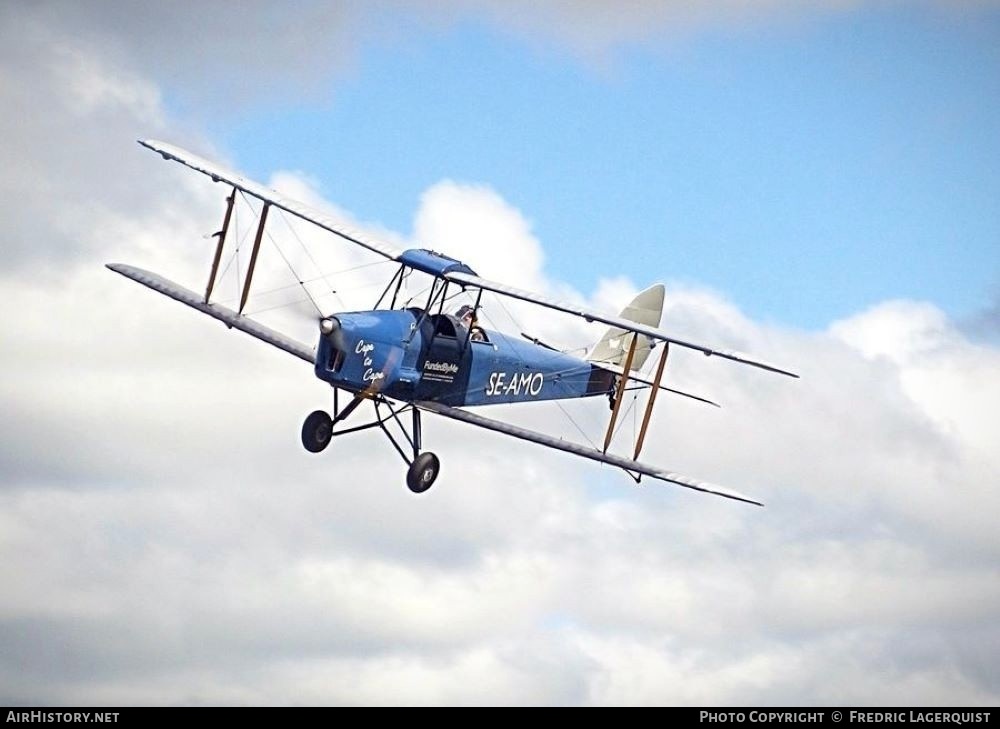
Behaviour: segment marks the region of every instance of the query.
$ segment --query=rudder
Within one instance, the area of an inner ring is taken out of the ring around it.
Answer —
[[[652,327],[659,327],[666,289],[662,283],[658,283],[639,293],[628,306],[622,310],[620,317],[641,324]],[[586,359],[598,365],[623,367],[631,341],[628,331],[615,327],[611,327],[588,354]],[[652,349],[649,337],[637,334],[638,338],[631,368],[634,371],[641,369]]]

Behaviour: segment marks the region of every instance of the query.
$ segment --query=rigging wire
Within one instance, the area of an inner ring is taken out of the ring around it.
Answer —
[[[240,272],[239,251],[246,237],[242,238],[234,250],[235,270],[235,284],[237,300],[240,295]],[[250,229],[248,228],[245,235],[248,234]]]
[[[291,307],[306,302],[311,301],[311,298],[299,298],[293,300],[265,307],[246,314],[248,316],[278,309],[285,307]],[[356,287],[350,291],[359,291],[377,286],[382,286],[382,282],[375,282]],[[282,289],[278,289],[262,294],[254,294],[258,299],[268,293],[274,293]],[[292,286],[288,286],[282,288],[284,289],[292,288],[298,284]],[[227,301],[219,302],[225,304],[230,303]]]
[[[268,230],[267,236],[298,283],[320,316],[324,316],[324,312],[319,306],[303,282],[298,276],[292,265],[271,233]]]
[[[255,293],[255,297],[262,297],[295,288],[301,284],[308,284],[319,280],[323,277],[315,277],[311,279],[305,279],[301,282],[276,287]],[[387,263],[394,263],[391,261],[377,261],[373,263],[369,263],[345,269],[341,271],[327,272],[325,276],[333,276],[371,266]],[[377,285],[382,286],[381,282],[376,281],[372,283],[360,285],[346,290],[355,291],[370,288]],[[219,303],[230,303],[235,300],[224,300]]]
[[[560,410],[570,422],[583,436],[591,446],[597,449],[596,445],[583,429],[557,399],[552,401],[556,403]],[[517,329],[523,329],[504,304],[502,298],[498,296],[492,297],[498,302],[500,306]],[[484,318],[493,323],[489,316],[484,314]],[[518,355],[522,364],[526,365],[524,359]],[[563,372],[569,372],[573,370],[568,369]],[[559,375],[562,372],[553,374]]]
[[[632,411],[637,399],[637,395],[633,395],[632,400],[627,407],[623,416],[619,421],[618,425],[612,436],[612,442],[627,421],[627,417],[630,411]]]
[[[633,427],[633,431],[632,442],[634,446],[637,441],[637,418],[638,408],[633,408],[632,413]],[[633,404],[638,396],[638,391],[633,396]]]
[[[284,212],[279,209],[280,216],[292,233],[295,238],[299,243],[303,250],[318,272],[332,295],[337,298],[341,306],[346,307],[345,303],[332,286],[329,281],[322,273],[322,269],[318,264],[296,231],[292,226]]]
[[[275,237],[268,229],[265,232],[294,278],[296,283],[253,292],[256,299],[300,286],[307,297],[282,304],[256,309],[247,316],[303,303],[309,301],[320,315],[324,313],[306,284],[322,281],[331,294],[336,297],[342,307],[346,309],[346,304],[330,281],[331,277],[348,273],[374,266],[394,262],[383,260],[364,263],[333,271],[324,272],[282,210],[277,208],[280,216],[316,270],[318,275],[305,279],[301,278]],[[236,297],[219,303],[231,304],[240,299],[240,269],[239,252],[253,229],[252,225],[243,231],[233,251],[218,277],[223,278],[235,262],[236,268]],[[255,218],[259,220],[259,216],[245,192],[240,190],[241,197]],[[239,204],[233,208],[233,224],[235,230],[239,231]],[[353,287],[351,290],[365,289],[376,284]]]
[[[237,293],[233,301],[238,301],[240,293],[239,288],[239,271],[238,252],[246,240],[252,228],[247,228],[243,233],[243,235],[238,238],[237,243],[232,255],[228,259],[226,264],[217,278],[223,279],[235,260],[236,264],[236,283]],[[234,204],[233,213],[233,224],[234,230],[239,231],[239,206]]]
[[[408,298],[403,308],[405,308],[417,298],[421,296],[426,292],[430,290],[431,286],[430,284]]]
[[[257,309],[246,313],[245,316],[251,317],[263,313],[297,305],[308,302],[311,302],[315,305],[311,298],[300,298],[294,300],[285,302],[271,306]]]
[[[576,429],[595,450],[598,450],[597,445],[569,413],[558,400],[553,400],[559,408],[575,427]]]

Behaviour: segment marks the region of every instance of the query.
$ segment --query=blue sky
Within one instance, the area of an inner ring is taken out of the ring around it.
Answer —
[[[967,16],[922,8],[871,8],[789,24],[694,31],[670,41],[620,45],[600,61],[469,21],[442,28],[410,27],[407,36],[365,43],[353,65],[306,99],[273,98],[216,118],[212,132],[246,171],[259,178],[278,168],[299,169],[320,180],[325,195],[361,217],[407,232],[421,192],[441,178],[490,185],[532,220],[554,275],[588,291],[600,277],[622,272],[641,285],[656,280],[694,282],[721,290],[752,316],[812,329],[888,298],[929,299],[960,320],[995,302],[1000,284],[1000,15],[987,9]]]

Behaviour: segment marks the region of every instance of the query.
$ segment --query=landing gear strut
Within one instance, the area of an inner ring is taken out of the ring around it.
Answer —
[[[409,466],[406,479],[408,488],[414,493],[423,493],[432,486],[440,472],[440,461],[436,455],[430,452],[421,452],[421,428],[420,411],[412,405],[406,405],[397,410],[386,398],[378,396],[370,398],[377,414],[374,421],[338,431],[334,428],[367,398],[358,394],[344,409],[338,409],[336,397],[334,418],[323,411],[315,411],[306,418],[302,427],[302,442],[307,451],[318,453],[325,449],[333,437],[371,428],[380,427],[395,449]],[[387,426],[388,421],[395,421],[405,440],[403,445]],[[412,412],[412,425],[409,433],[400,416],[408,410]],[[407,450],[412,451],[412,458],[408,455]],[[404,450],[404,445],[409,445],[410,449]]]

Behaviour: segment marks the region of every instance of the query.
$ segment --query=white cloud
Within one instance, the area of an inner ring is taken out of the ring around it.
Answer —
[[[867,358],[885,357],[894,362],[901,363],[940,348],[946,348],[955,343],[956,335],[943,312],[927,302],[894,301],[881,304],[863,315],[846,321],[836,323],[832,328],[832,333],[859,351]]]
[[[425,419],[425,443],[443,457],[442,477],[429,494],[415,498],[403,488],[403,466],[374,432],[336,442],[319,458],[303,453],[297,441],[301,417],[330,398],[306,366],[113,275],[100,265],[112,257],[147,266],[200,289],[225,190],[137,149],[132,130],[168,127],[154,86],[79,45],[65,69],[38,35],[6,36],[5,54],[31,60],[30,73],[0,87],[5,108],[51,109],[35,126],[10,115],[3,121],[15,142],[2,184],[25,186],[24,206],[7,203],[4,228],[22,264],[0,276],[5,312],[0,325],[0,554],[0,699],[20,703],[995,703],[1000,696],[997,510],[1000,352],[969,340],[938,309],[924,303],[888,303],[816,332],[790,331],[750,320],[718,293],[669,285],[664,326],[701,342],[742,348],[795,368],[804,376],[796,382],[679,350],[671,355],[670,382],[721,400],[722,411],[674,399],[661,400],[647,448],[647,459],[767,498],[762,510],[654,484],[636,488],[620,473],[454,423]],[[622,278],[604,281],[589,295],[550,278],[528,219],[487,187],[444,182],[428,190],[415,214],[415,239],[467,259],[482,274],[615,309],[637,288]],[[566,318],[512,308],[538,335],[569,344],[601,334]],[[322,269],[348,268],[368,259],[296,225]],[[496,414],[578,438],[560,411],[550,407],[500,408]],[[362,302],[376,267],[337,275],[338,298]],[[593,438],[600,434],[608,404],[598,401],[566,405]],[[270,183],[313,202],[323,202],[302,175],[279,172]],[[283,263],[268,249],[260,286],[280,285]],[[37,241],[46,241],[49,276],[24,276],[25,265],[38,260]],[[53,189],[68,203],[59,219],[41,214]],[[307,256],[286,232],[287,253],[308,268]],[[374,235],[409,245],[405,236],[366,225]],[[79,157],[61,155],[73,139]]]
[[[862,3],[850,0],[811,0],[806,2],[787,0],[768,0],[764,1],[730,0],[703,4],[690,0],[631,0],[613,5],[597,0],[578,2],[529,2],[522,0],[507,2],[477,1],[459,2],[445,2],[443,6],[455,9],[473,9],[483,13],[499,25],[519,34],[563,47],[588,60],[606,60],[609,55],[624,46],[642,43],[649,45],[669,45],[694,34],[709,32],[731,32],[764,26],[797,24],[814,18],[855,9]]]
[[[414,239],[423,247],[438,249],[464,261],[475,270],[490,270],[490,276],[501,281],[524,281],[527,287],[543,288],[545,284],[542,275],[544,260],[542,247],[531,231],[531,224],[495,192],[483,186],[460,185],[453,182],[442,182],[432,187],[423,194],[414,226]],[[490,225],[483,225],[484,220],[490,221]]]

